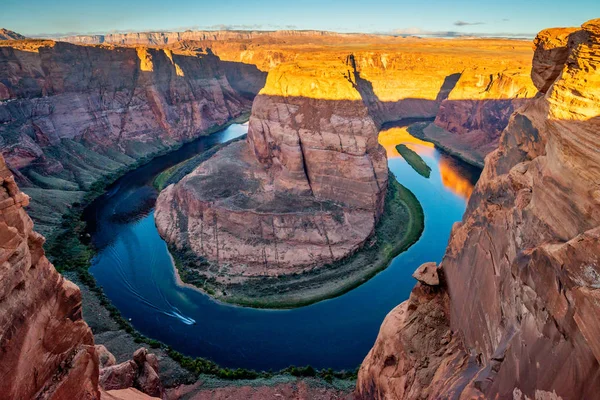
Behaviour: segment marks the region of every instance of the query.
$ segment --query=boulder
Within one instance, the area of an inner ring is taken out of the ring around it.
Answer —
[[[423,264],[414,272],[412,276],[420,282],[427,285],[432,286],[436,286],[440,284],[438,273],[437,266],[435,262],[429,262]]]

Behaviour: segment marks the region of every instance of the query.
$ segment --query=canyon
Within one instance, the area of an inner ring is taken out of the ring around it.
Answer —
[[[247,144],[237,143],[219,152],[178,183],[165,189],[158,200],[155,216],[159,232],[178,254],[179,270],[193,279],[219,299],[240,304],[271,307],[278,303],[289,307],[295,303],[280,298],[302,298],[289,283],[285,295],[274,298],[267,288],[274,286],[275,280],[262,279],[310,273],[315,276],[300,279],[304,288],[317,291],[311,283],[319,274],[316,267],[333,264],[354,254],[374,235],[377,222],[382,213],[387,183],[385,159],[376,142],[377,133],[382,125],[395,119],[437,117],[436,123],[448,122],[447,114],[456,122],[447,133],[479,156],[462,155],[471,162],[480,166],[485,153],[493,148],[514,107],[532,95],[531,82],[526,69],[519,66],[518,59],[499,72],[484,76],[488,60],[476,69],[459,71],[456,62],[440,69],[440,53],[424,55],[416,44],[400,44],[413,52],[390,54],[358,51],[346,52],[343,43],[331,49],[304,49],[307,36],[299,35],[293,51],[286,52],[280,37],[266,34],[254,38],[257,47],[267,40],[267,46],[283,45],[275,62],[268,47],[257,53],[245,46],[242,54],[236,55],[235,38],[226,43],[184,41],[173,44],[173,48],[209,47],[224,60],[251,63],[268,72],[267,83],[255,99],[250,120]],[[381,268],[380,262],[372,262],[376,269],[365,269],[361,275],[326,286],[318,297],[303,298],[298,305],[327,297],[327,292],[335,293]],[[420,212],[409,201],[400,206],[408,219],[397,221],[404,226]],[[409,227],[395,239],[399,248],[403,235],[415,235],[416,228]],[[405,39],[382,37],[378,46],[387,49],[388,42]],[[373,39],[366,36],[360,38],[367,43]],[[331,40],[318,36],[310,40]],[[475,139],[481,147],[473,146]]]
[[[508,121],[509,111],[504,105],[521,102],[533,93],[529,74],[531,51],[527,42],[503,40],[445,40],[370,35],[288,31],[255,33],[220,32],[177,34],[170,40],[140,39],[141,34],[129,34],[127,39],[65,39],[85,46],[47,40],[6,40],[0,42],[0,130],[2,153],[24,191],[31,196],[30,213],[39,231],[51,240],[60,232],[61,215],[83,203],[94,182],[110,179],[156,155],[197,137],[212,132],[237,117],[248,115],[253,98],[264,85],[267,73],[280,64],[300,60],[318,65],[322,62],[350,63],[360,78],[356,83],[372,118],[378,126],[389,121],[410,117],[436,118],[436,122],[423,131],[444,147],[481,167],[484,155],[497,144],[497,134]],[[23,39],[12,34],[11,39]]]
[[[390,121],[406,118],[430,118],[407,129],[475,165],[486,165],[462,222],[455,225],[441,266],[426,264],[413,275],[419,281],[408,300],[388,314],[374,346],[360,368],[355,394],[359,398],[592,398],[599,389],[597,305],[600,202],[598,146],[600,20],[592,20],[578,29],[549,29],[537,35],[534,55],[526,42],[503,40],[444,40],[362,35],[340,35],[321,32],[130,34],[64,39],[81,44],[26,39],[11,34],[0,45],[0,256],[2,268],[0,364],[2,392],[10,398],[145,398],[149,396],[249,398],[273,395],[310,398],[351,397],[344,391],[309,388],[304,381],[267,388],[182,386],[165,392],[159,380],[158,357],[142,349],[119,365],[107,349],[94,345],[94,336],[83,319],[81,293],[76,286],[61,276],[44,255],[43,241],[23,207],[27,207],[39,230],[52,239],[62,227],[63,214],[79,210],[100,181],[111,179],[161,153],[216,130],[250,113],[248,138],[223,147],[159,196],[155,220],[161,234],[177,249],[191,249],[193,257],[233,264],[217,278],[223,281],[304,272],[344,258],[369,243],[385,208],[394,180],[388,174],[385,150],[376,142],[380,128]]]
[[[539,91],[535,98],[514,112],[500,138],[499,148],[488,155],[483,173],[475,188],[462,221],[454,226],[446,253],[438,268],[424,264],[414,276],[419,280],[408,300],[397,307],[385,319],[374,347],[362,364],[357,383],[357,397],[366,399],[447,398],[577,399],[597,397],[600,383],[597,314],[600,203],[598,199],[599,163],[598,149],[600,89],[600,20],[590,20],[580,28],[543,30],[535,40],[536,50],[533,58],[532,79]]]
[[[0,41],[0,144],[4,158],[20,184],[33,200],[29,210],[36,223],[37,229],[45,235],[52,236],[61,223],[61,215],[67,212],[73,204],[82,202],[94,183],[111,175],[116,175],[154,155],[211,132],[249,111],[253,93],[262,87],[260,71],[242,66],[236,70],[234,65],[221,62],[216,56],[205,52],[174,52],[164,49],[79,46],[58,42],[36,40]],[[255,79],[243,78],[254,71]]]

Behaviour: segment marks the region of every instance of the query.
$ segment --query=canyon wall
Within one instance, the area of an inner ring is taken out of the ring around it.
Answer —
[[[77,286],[60,275],[46,257],[43,249],[44,237],[33,230],[33,223],[24,209],[29,203],[29,197],[20,191],[2,156],[0,155],[0,280],[0,381],[0,391],[3,399],[94,400],[101,399],[153,399],[164,394],[158,375],[158,359],[143,348],[135,352],[132,360],[116,365],[114,356],[103,346],[95,346],[92,332],[82,317],[82,305],[81,292]]]
[[[505,100],[515,97],[532,97],[535,92],[529,76],[532,52],[530,42],[509,40],[468,40],[458,39],[448,40],[361,35],[354,35],[351,41],[342,37],[323,37],[289,36],[284,41],[276,38],[256,37],[252,40],[202,41],[196,45],[209,48],[223,60],[234,61],[255,65],[262,71],[269,71],[282,63],[310,60],[315,63],[336,60],[350,62],[362,79],[357,83],[376,121],[382,123],[409,117],[424,117],[435,118],[441,103],[450,96],[455,100],[472,100],[474,105],[480,100]],[[172,46],[186,48],[190,43],[182,42]],[[476,125],[466,130],[481,129]],[[506,126],[510,112],[504,120]]]
[[[318,37],[345,37],[362,36],[362,34],[348,34],[325,31],[309,30],[288,30],[266,31],[224,30],[187,30],[182,32],[139,32],[68,36],[62,37],[56,40],[78,44],[102,44],[135,45],[151,46],[172,44],[183,41],[229,41],[252,40],[259,38],[274,39],[285,39],[291,37],[305,37],[309,38]]]
[[[92,333],[82,318],[80,290],[74,284],[64,279],[47,260],[42,249],[44,238],[33,230],[33,224],[23,208],[29,201],[28,196],[19,191],[12,175],[0,155],[0,283],[0,390],[3,398],[12,399],[95,399],[99,398],[98,379],[99,369]]]
[[[437,141],[445,134],[464,148],[477,147],[479,159],[497,143],[498,133],[507,122],[507,117],[520,100],[512,101],[513,96],[526,97],[531,95],[528,63],[531,52],[526,42],[502,40],[439,40],[370,35],[288,31],[251,33],[228,32],[188,33],[167,40],[163,34],[123,34],[126,47],[112,45],[92,46],[40,40],[12,40],[0,43],[0,146],[8,164],[22,187],[32,198],[30,213],[42,234],[51,235],[70,205],[80,202],[93,182],[127,168],[145,157],[206,133],[249,110],[253,98],[264,85],[266,73],[282,63],[299,62],[323,64],[334,62],[345,63],[353,69],[354,82],[376,125],[407,117],[437,118],[436,125],[431,125],[426,135]],[[140,47],[140,43],[157,47]]]
[[[252,93],[261,87],[265,74],[250,66],[241,66],[238,70],[234,63],[223,63],[214,55],[196,50],[174,51],[163,49],[80,46],[64,43],[28,40],[3,42],[0,46],[0,149],[8,165],[25,191],[32,196],[31,212],[41,232],[50,233],[70,204],[80,201],[93,182],[133,164],[142,158],[207,133],[248,111],[251,105]]]
[[[355,86],[352,71],[344,62],[331,62],[327,64],[298,63],[282,64],[270,72],[265,86],[254,101],[247,142],[234,143],[223,149],[179,182],[166,188],[157,201],[155,217],[160,234],[179,250],[189,249],[197,256],[221,263],[231,263],[227,270],[220,271],[218,279],[239,279],[243,276],[290,274],[330,263],[356,251],[374,231],[375,224],[382,211],[388,176],[385,151],[377,142],[378,129]]]
[[[507,125],[513,112],[528,101],[537,91],[528,75],[528,71],[523,68],[512,70],[493,71],[477,68],[468,68],[462,72],[455,86],[450,92],[447,98],[442,101],[434,123],[425,129],[425,136],[437,142],[443,147],[467,160],[473,164],[483,167],[485,156],[498,147],[498,141],[502,132]]]
[[[322,37],[290,36],[284,39],[259,35],[251,40],[209,41],[197,42],[199,46],[209,48],[225,60],[232,60],[253,65],[264,71],[269,71],[282,63],[303,62],[325,63],[334,60],[345,61],[355,69],[357,86],[377,125],[405,118],[434,118],[436,122],[417,134],[436,143],[447,150],[473,164],[482,167],[485,156],[497,147],[500,134],[506,126],[513,111],[522,105],[537,92],[530,77],[532,51],[529,42],[510,40],[444,40],[355,35],[351,46],[347,38],[331,36]],[[172,46],[186,48],[190,43],[182,42]]]
[[[600,391],[599,301],[600,207],[600,20],[591,20],[577,30],[553,29],[543,31],[537,36],[532,76],[540,94],[513,114],[500,139],[499,148],[487,157],[485,169],[471,197],[463,221],[454,225],[447,251],[439,268],[435,270],[439,280],[425,279],[422,273],[414,275],[420,280],[407,302],[401,304],[386,317],[375,345],[362,364],[357,383],[357,397],[367,399],[434,398],[595,399]]]

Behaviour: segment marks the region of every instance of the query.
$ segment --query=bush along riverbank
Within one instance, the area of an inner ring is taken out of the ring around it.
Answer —
[[[86,224],[81,218],[86,207],[105,192],[109,186],[128,172],[140,167],[157,157],[178,149],[182,144],[140,159],[136,163],[107,175],[93,183],[81,201],[73,204],[68,212],[63,214],[61,224],[57,228],[55,234],[45,245],[47,255],[58,271],[68,275],[90,292],[89,297],[94,297],[93,301],[105,310],[118,329],[124,331],[137,345],[146,345],[152,349],[161,351],[195,377],[206,375],[225,380],[249,380],[266,379],[281,376],[300,378],[309,377],[319,379],[328,384],[340,380],[352,383],[356,378],[358,369],[351,371],[334,371],[330,369],[317,370],[310,366],[300,367],[292,366],[277,372],[267,371],[257,371],[241,368],[225,368],[207,359],[188,357],[159,341],[150,338],[138,332],[111,302],[98,285],[89,270],[95,251],[86,232]],[[187,170],[179,167],[191,168],[195,163],[200,163],[216,152],[221,145],[216,146],[178,166],[171,168],[169,174],[164,176],[166,184],[174,177],[185,176]],[[219,129],[214,129],[215,133],[233,123],[246,122],[237,118]],[[177,383],[192,383],[196,379],[176,382]]]
[[[176,249],[170,245],[170,251],[175,261],[176,270],[182,282],[192,285],[221,301],[248,307],[277,309],[294,308],[309,305],[325,299],[339,296],[355,288],[368,280],[387,267],[394,257],[405,251],[419,239],[424,229],[424,212],[419,202],[412,192],[398,182],[390,171],[384,212],[377,225],[374,234],[364,247],[352,255],[335,263],[301,273],[279,276],[275,278],[266,277],[248,278],[241,282],[223,284],[213,272],[219,270],[213,263],[203,259],[188,251]]]

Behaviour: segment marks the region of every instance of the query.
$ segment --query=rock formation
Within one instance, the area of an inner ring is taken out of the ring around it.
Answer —
[[[379,37],[375,39],[368,35],[353,35],[353,46],[348,46],[349,38],[330,36],[314,36],[311,41],[310,52],[306,50],[306,36],[290,36],[284,39],[256,35],[252,40],[202,41],[202,45],[209,47],[224,60],[233,60],[256,65],[260,70],[269,71],[280,64],[310,59],[316,63],[336,59],[351,58],[353,66],[361,78],[357,80],[357,84],[374,120],[379,124],[404,118],[416,117],[437,119],[423,133],[423,137],[433,141],[471,163],[483,167],[483,158],[497,147],[500,134],[507,124],[511,113],[537,92],[530,79],[531,52],[529,43],[524,41],[484,41],[455,39],[451,41],[427,39]]]
[[[258,38],[272,38],[305,37],[311,38],[321,36],[325,37],[336,36],[344,37],[351,36],[361,36],[354,34],[346,34],[326,31],[304,30],[300,31],[296,30],[260,31],[227,30],[195,31],[189,30],[182,32],[142,32],[102,34],[94,35],[79,35],[62,37],[60,40],[77,44],[106,44],[129,45],[141,45],[146,46],[165,45],[183,41],[223,41],[252,40]]]
[[[178,183],[162,191],[157,202],[155,217],[159,231],[164,238],[178,249],[189,249],[195,254],[220,263],[230,263],[229,276],[276,275],[296,272],[333,262],[357,250],[373,232],[375,224],[382,211],[387,185],[387,166],[385,152],[377,141],[378,130],[354,84],[352,71],[342,62],[333,62],[325,65],[299,64],[282,65],[269,73],[266,85],[254,102],[247,142],[240,142],[227,146]]]
[[[124,362],[120,364],[105,365],[100,369],[99,382],[101,388],[107,391],[127,389],[133,387],[150,396],[161,398],[165,392],[158,375],[159,370],[157,357],[153,354],[149,354],[146,348],[139,348],[133,355],[133,359]]]
[[[408,301],[400,305],[387,316],[374,347],[363,362],[357,382],[357,397],[367,399],[434,398],[595,399],[600,391],[599,301],[600,207],[600,20],[591,20],[577,30],[553,29],[542,32],[537,36],[532,78],[540,92],[535,99],[513,114],[501,137],[499,148],[488,156],[483,174],[474,191],[462,222],[455,224],[446,254],[438,270],[440,286],[417,284]]]
[[[234,63],[222,63],[216,56],[196,48],[177,51],[163,49],[80,46],[59,42],[26,40],[0,43],[0,150],[19,182],[32,197],[32,212],[38,228],[47,235],[60,221],[60,213],[66,211],[69,204],[80,201],[83,195],[95,181],[135,162],[139,159],[210,132],[250,109],[252,91],[260,89],[265,75],[252,66],[241,66],[237,70]],[[246,81],[252,75],[251,83],[238,82],[238,78]],[[243,89],[243,94],[232,87],[237,86]]]
[[[3,28],[0,28],[0,41],[9,40],[18,40],[25,39],[25,36],[19,34],[13,31],[8,30]]]
[[[6,399],[66,399],[70,398],[99,399],[98,382],[98,357],[95,352],[92,333],[81,317],[81,296],[78,288],[59,274],[45,257],[42,247],[45,239],[33,230],[33,225],[23,208],[28,205],[29,198],[19,190],[2,157],[0,159],[0,279],[2,283],[0,291],[0,393]]]
[[[21,188],[33,198],[30,213],[39,231],[50,237],[71,204],[80,202],[92,183],[125,168],[140,159],[206,133],[250,109],[251,101],[264,85],[266,73],[281,64],[305,60],[317,65],[340,61],[349,63],[354,70],[356,85],[376,124],[408,117],[435,118],[443,104],[438,120],[442,129],[432,124],[432,140],[443,141],[437,137],[447,133],[450,143],[462,148],[478,146],[477,160],[493,147],[514,105],[509,98],[529,94],[528,74],[531,51],[529,43],[504,40],[444,40],[306,31],[246,32],[223,32],[141,33],[68,39],[81,43],[105,43],[101,46],[80,45],[44,40],[0,41],[0,147]]]

